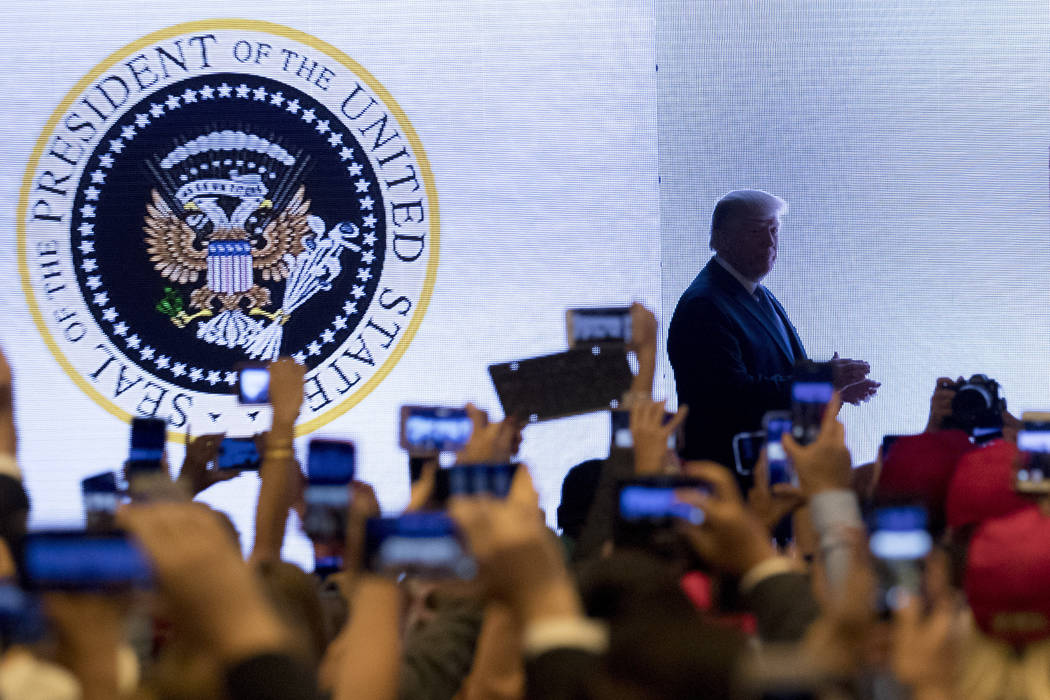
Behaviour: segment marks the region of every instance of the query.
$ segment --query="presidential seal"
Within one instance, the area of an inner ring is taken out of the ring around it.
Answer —
[[[114,415],[163,417],[177,430],[238,433],[254,431],[259,410],[238,404],[234,392],[237,364],[288,355],[308,367],[301,433],[313,430],[350,408],[383,380],[405,350],[421,322],[436,276],[439,228],[436,193],[423,148],[405,114],[378,81],[345,54],[319,40],[286,27],[246,20],[214,20],[181,25],[152,34],[113,54],[68,94],[40,137],[27,169],[18,218],[21,273],[30,311],[57,361],[79,386]]]

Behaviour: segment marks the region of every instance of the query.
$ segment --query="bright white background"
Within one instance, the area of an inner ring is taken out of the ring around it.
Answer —
[[[822,2],[807,0],[658,0],[657,17],[664,318],[707,259],[710,212],[719,196],[732,189],[757,186],[786,198],[792,210],[782,223],[778,261],[766,282],[787,309],[812,357],[826,360],[834,352],[869,361],[882,388],[869,404],[843,411],[855,463],[872,459],[882,434],[919,432],[924,426],[935,378],[982,372],[1000,381],[1012,412],[1050,408],[1047,354],[1050,347],[1050,227],[1047,160],[1050,143],[1050,8],[1044,0],[921,0]]]
[[[127,453],[127,426],[103,411],[65,376],[36,333],[18,283],[14,239],[14,213],[26,161],[44,124],[69,88],[108,54],[150,32],[177,23],[217,16],[238,16],[288,25],[336,45],[370,71],[400,103],[420,136],[436,177],[442,222],[440,269],[435,294],[417,337],[393,372],[364,401],[318,434],[347,436],[357,441],[360,477],[374,484],[385,509],[398,509],[407,500],[407,459],[396,446],[396,413],[401,403],[476,404],[500,415],[485,367],[492,363],[565,349],[564,310],[568,306],[625,304],[637,300],[659,306],[659,273],[656,103],[652,4],[643,0],[591,0],[585,4],[531,0],[292,1],[227,0],[218,15],[211,0],[152,5],[130,0],[104,2],[7,0],[0,7],[0,40],[6,53],[0,81],[0,106],[5,118],[0,144],[0,270],[9,283],[0,288],[1,340],[15,369],[21,452],[37,523],[80,519],[79,480],[85,475],[116,467]],[[552,520],[564,471],[577,462],[605,454],[609,437],[607,413],[528,427],[523,454]],[[207,491],[205,499],[229,513],[244,536],[249,536],[257,479],[249,474]],[[292,537],[285,555],[305,561],[305,540]],[[171,448],[173,461],[181,460],[181,448]]]

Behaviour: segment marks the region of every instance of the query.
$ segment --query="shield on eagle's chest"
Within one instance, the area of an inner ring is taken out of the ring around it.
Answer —
[[[207,256],[208,287],[214,292],[224,294],[244,293],[253,287],[252,257],[250,243],[244,240],[209,241]]]

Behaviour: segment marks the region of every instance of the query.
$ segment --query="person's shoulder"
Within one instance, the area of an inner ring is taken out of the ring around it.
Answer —
[[[669,343],[673,344],[679,337],[693,337],[703,333],[703,329],[726,324],[727,313],[724,296],[704,284],[693,284],[680,298],[673,312],[669,326]]]
[[[697,276],[682,294],[676,306],[675,315],[687,311],[691,314],[715,312],[723,306],[726,299],[726,292],[717,277],[717,271],[712,269],[717,264],[712,260]]]

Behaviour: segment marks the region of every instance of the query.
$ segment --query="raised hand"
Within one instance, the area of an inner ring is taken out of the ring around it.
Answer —
[[[504,420],[497,423],[490,423],[486,413],[471,404],[467,404],[466,410],[472,421],[473,427],[470,439],[457,456],[457,464],[506,464],[518,452],[522,439],[522,431],[527,423],[513,416],[507,416]]]
[[[636,302],[631,305],[631,341],[628,346],[635,354],[638,361],[638,371],[625,398],[627,406],[632,406],[634,400],[651,399],[655,374],[658,324],[655,315],[641,303]]]
[[[204,645],[223,662],[230,662],[259,653],[286,649],[290,636],[266,600],[264,593],[217,514],[204,505],[196,503],[157,503],[148,505],[135,505],[122,509],[117,516],[118,523],[136,538],[149,555],[160,590],[171,607],[173,620],[183,632]]]
[[[650,475],[662,473],[669,457],[668,442],[669,438],[683,423],[688,412],[688,407],[682,406],[671,420],[665,424],[665,401],[637,400],[630,409],[630,429],[634,440],[635,473],[639,475]]]
[[[273,408],[273,419],[275,424],[286,423],[294,423],[299,414],[303,400],[303,387],[305,372],[305,367],[297,363],[292,359],[285,356],[269,364],[270,380],[269,390],[270,396],[270,402]]]
[[[948,377],[939,377],[936,381],[935,389],[931,397],[929,417],[925,432],[932,433],[941,430],[945,419],[952,414],[952,401],[956,393],[955,386],[963,381],[963,376],[954,381]]]
[[[764,450],[754,468],[754,483],[748,494],[747,500],[748,506],[770,532],[788,515],[806,503],[805,493],[799,488],[787,483],[781,483],[769,486],[769,477],[768,460]]]
[[[582,616],[582,606],[556,541],[545,527],[537,509],[514,500],[498,500],[487,497],[452,497],[449,502],[449,512],[459,527],[480,567],[482,580],[491,598],[508,604],[520,621],[526,623],[544,618]]]
[[[734,477],[727,469],[713,462],[687,462],[684,468],[685,474],[702,479],[710,485],[712,493],[708,495],[692,489],[682,489],[675,492],[678,500],[698,508],[705,513],[703,524],[695,525],[683,520],[679,522],[680,530],[700,557],[713,566],[731,575],[742,575],[758,564],[776,555],[767,530],[757,517],[748,510],[740,496]]]
[[[187,445],[185,457],[176,482],[187,490],[191,497],[196,495],[217,483],[231,479],[240,474],[240,470],[232,469],[219,469],[215,464],[218,454],[220,444],[225,436],[224,434],[208,434],[195,437]]]
[[[929,615],[924,615],[922,602],[917,596],[910,596],[894,615],[894,643],[892,663],[893,671],[899,680],[912,688],[915,698],[952,698],[953,680],[956,658],[956,642],[953,632],[955,616],[955,607],[950,598],[946,596],[934,601]]]
[[[850,488],[851,458],[845,443],[844,427],[837,417],[841,402],[836,391],[824,412],[820,433],[816,440],[810,444],[803,446],[798,444],[789,433],[785,433],[782,439],[784,448],[793,464],[803,490],[809,498],[822,491]]]

